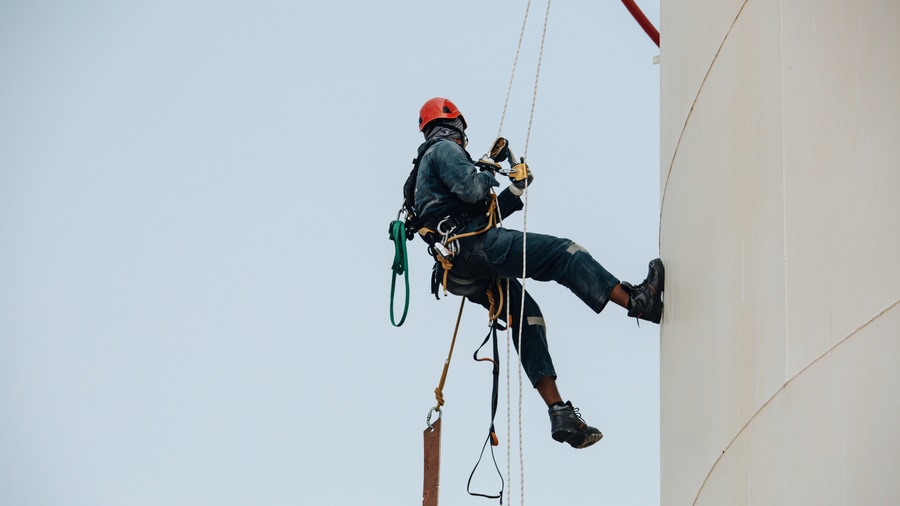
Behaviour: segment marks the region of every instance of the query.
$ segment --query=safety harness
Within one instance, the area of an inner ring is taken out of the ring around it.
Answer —
[[[398,274],[406,274],[407,290],[404,318],[408,307],[409,290],[406,264],[399,265],[406,257],[405,244],[401,244],[403,236],[409,240],[418,235],[427,243],[429,253],[435,260],[432,276],[431,293],[439,300],[439,286],[447,294],[447,276],[452,267],[452,260],[459,251],[458,240],[481,234],[496,226],[499,221],[496,196],[493,192],[483,201],[455,214],[447,215],[438,220],[422,218],[415,204],[415,190],[420,162],[436,143],[444,139],[433,138],[427,141],[419,150],[420,155],[412,161],[413,167],[403,187],[403,203],[396,219],[391,223],[389,231],[390,237],[395,243],[394,280],[392,284],[391,306],[392,322],[395,326],[400,326],[404,322],[394,323],[393,312],[394,283]],[[510,162],[511,168],[507,170],[501,169],[497,163],[486,155],[477,162],[469,160],[482,170],[490,170],[508,175],[520,169],[524,175],[527,171],[527,166],[523,162],[516,164]],[[485,216],[486,226],[470,232],[455,234],[456,231],[462,229],[478,216]],[[491,154],[500,158],[499,151],[508,152],[507,140],[499,137]],[[499,316],[500,308],[492,308],[490,320],[494,320]]]

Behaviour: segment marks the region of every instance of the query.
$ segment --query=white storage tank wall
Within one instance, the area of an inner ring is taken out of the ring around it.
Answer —
[[[900,0],[661,0],[661,254],[667,265],[666,307],[661,332],[661,502],[664,506],[705,505],[900,505],[900,160]]]

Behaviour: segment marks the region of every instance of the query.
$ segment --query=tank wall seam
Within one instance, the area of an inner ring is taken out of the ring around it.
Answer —
[[[662,222],[662,217],[669,183],[680,146],[693,114],[695,108],[703,91],[707,81],[718,59],[720,54],[734,27],[741,15],[749,0],[744,0],[729,28],[716,51],[698,88],[690,108],[679,133],[678,140],[673,150],[666,174],[661,197],[660,206],[660,225]]]
[[[900,299],[898,299],[829,348],[784,382],[784,384],[751,415],[743,426],[738,430],[712,464],[697,493],[692,503],[695,506],[699,500],[706,485],[723,457],[739,438],[753,422],[766,408],[775,399],[792,384],[795,380],[836,349],[858,334],[868,326],[899,306],[900,306]]]

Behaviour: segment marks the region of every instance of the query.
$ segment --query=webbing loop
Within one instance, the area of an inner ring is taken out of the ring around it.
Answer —
[[[467,491],[470,495],[494,499],[499,499],[501,505],[505,487],[505,481],[497,463],[493,448],[499,444],[494,424],[498,403],[500,364],[497,331],[497,327],[493,322],[487,335],[481,344],[473,354],[473,359],[477,361],[486,361],[492,363],[491,419],[489,430],[478,459],[470,475],[467,485]],[[494,467],[500,480],[500,491],[496,494],[486,494],[471,491],[471,482],[489,444]],[[492,358],[479,358],[478,353],[484,346],[492,338]]]
[[[390,238],[394,243],[395,249],[395,253],[392,266],[393,275],[391,285],[390,308],[390,317],[392,325],[399,328],[404,322],[408,311],[410,295],[406,243],[406,235],[404,222],[398,219],[391,222],[389,229]],[[394,301],[396,280],[398,275],[403,275],[405,284],[405,299],[403,313],[399,322],[395,322],[394,309]]]

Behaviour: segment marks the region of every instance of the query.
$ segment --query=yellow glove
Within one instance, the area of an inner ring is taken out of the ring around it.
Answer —
[[[513,172],[508,175],[512,183],[509,188],[511,193],[517,196],[521,196],[524,192],[526,187],[530,185],[533,180],[533,175],[525,162],[524,161],[517,164],[512,167]]]
[[[529,185],[530,185],[533,180],[533,176],[527,164],[523,161],[512,166],[512,171],[509,175],[510,180],[518,187],[523,189]]]

